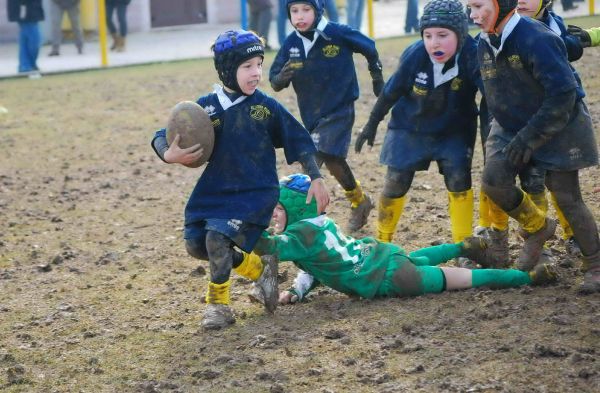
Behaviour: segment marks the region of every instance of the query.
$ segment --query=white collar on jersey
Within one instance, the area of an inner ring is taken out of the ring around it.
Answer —
[[[441,85],[458,76],[459,70],[458,59],[459,61],[459,54],[456,54],[455,59],[455,63],[453,67],[444,73],[441,73],[446,63],[441,63],[435,62],[430,56],[430,59],[433,65],[434,89]]]
[[[323,15],[320,21],[315,29],[314,34],[312,41],[305,37],[296,30],[296,34],[302,41],[305,53],[305,57],[308,57],[309,50],[311,50],[322,31],[324,30],[328,23],[327,19]]]
[[[213,93],[217,94],[217,97],[221,106],[222,106],[223,110],[226,110],[233,106],[238,104],[245,100],[249,96],[242,95],[232,102],[225,92],[223,86],[216,84],[213,85],[214,89]]]

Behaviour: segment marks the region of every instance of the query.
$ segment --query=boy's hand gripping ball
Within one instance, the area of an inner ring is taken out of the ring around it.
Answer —
[[[196,168],[207,162],[212,153],[215,138],[213,126],[210,117],[202,107],[196,103],[191,101],[182,101],[172,108],[167,124],[166,135],[167,141],[170,146],[178,133],[180,135],[179,148],[187,148],[200,143],[203,152],[199,159],[194,163],[185,166]]]

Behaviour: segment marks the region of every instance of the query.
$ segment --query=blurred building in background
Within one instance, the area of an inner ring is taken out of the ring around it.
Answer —
[[[240,0],[132,0],[127,12],[128,26],[129,32],[142,32],[157,28],[172,27],[206,23],[211,24],[219,24],[236,22],[240,21]],[[98,0],[81,0],[81,21],[86,37],[93,37],[97,35],[98,25],[97,8]],[[0,42],[12,42],[17,40],[18,24],[8,22],[6,12],[6,0],[0,0]],[[46,20],[40,24],[44,37],[48,38],[50,34],[49,11],[49,3],[53,0],[43,0],[43,4],[46,15]],[[66,14],[63,23],[63,30],[69,31],[70,27]]]

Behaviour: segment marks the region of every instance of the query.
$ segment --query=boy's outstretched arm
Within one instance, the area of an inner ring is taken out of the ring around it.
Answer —
[[[306,202],[308,204],[312,201],[313,197],[316,198],[317,204],[317,210],[320,215],[323,211],[324,212],[329,203],[329,193],[316,162],[314,155],[310,154],[304,154],[299,159],[304,171],[311,179],[311,185],[308,191]]]
[[[281,292],[279,298],[279,304],[293,304],[304,299],[307,294],[313,289],[320,284],[313,276],[306,272],[302,270],[300,270],[295,278],[292,286],[289,290]]]

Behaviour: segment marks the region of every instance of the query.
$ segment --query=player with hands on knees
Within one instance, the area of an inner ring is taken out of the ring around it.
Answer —
[[[360,53],[367,59],[374,95],[379,95],[383,86],[382,66],[373,40],[349,26],[328,21],[323,15],[323,6],[321,0],[288,0],[286,4],[288,17],[294,29],[281,46],[270,70],[270,80],[273,90],[279,91],[291,85],[296,93],[299,110],[303,123],[309,131],[318,150],[317,159],[319,166],[324,164],[343,189],[350,205],[350,217],[346,228],[350,232],[356,231],[365,225],[369,214],[374,206],[370,196],[364,192],[360,183],[355,177],[346,159],[351,141],[351,135],[355,117],[355,102],[359,96],[359,87],[353,57],[353,53]]]
[[[445,182],[448,193],[452,237],[454,242],[459,242],[472,235],[473,195],[471,180],[471,163],[476,133],[477,109],[475,100],[477,92],[481,85],[476,53],[476,42],[468,33],[468,23],[462,4],[457,0],[433,0],[426,4],[420,23],[422,39],[409,46],[402,54],[398,68],[386,83],[371,112],[368,120],[355,142],[355,152],[360,153],[365,142],[371,147],[374,142],[378,125],[391,109],[391,114],[379,161],[388,167],[378,205],[377,240],[390,242],[403,211],[407,194],[410,188],[416,171],[427,170],[432,161],[436,162]]]
[[[598,165],[598,150],[591,119],[583,98],[585,94],[568,60],[566,47],[562,39],[543,24],[530,18],[522,17],[515,11],[519,0],[468,0],[472,19],[482,30],[478,47],[478,57],[488,107],[493,119],[486,143],[486,159],[482,176],[482,188],[491,200],[518,222],[525,231],[525,241],[519,256],[519,268],[529,271],[539,264],[544,244],[554,233],[557,222],[546,217],[545,213],[515,184],[515,177],[526,164],[530,163],[545,170],[545,185],[554,195],[558,205],[572,229],[583,256],[584,282],[580,289],[585,293],[600,291],[600,240],[595,220],[582,198],[578,175],[580,169]]]
[[[201,324],[204,329],[219,329],[236,322],[230,306],[231,270],[256,282],[265,298],[267,311],[273,312],[277,304],[277,261],[269,256],[260,257],[251,252],[262,232],[268,226],[279,195],[278,177],[276,170],[276,148],[282,148],[288,165],[299,161],[313,182],[304,203],[312,202],[320,212],[328,205],[329,197],[315,158],[316,149],[306,129],[277,101],[257,89],[262,76],[262,66],[264,55],[264,42],[254,33],[242,30],[220,33],[213,46],[215,68],[223,85],[216,85],[212,93],[200,97],[196,102],[209,114],[215,137],[214,146],[207,163],[189,198],[185,210],[185,228],[184,235],[186,250],[194,258],[208,260],[210,267],[210,280],[205,298],[207,304]],[[176,136],[170,147],[167,142],[165,128],[155,132],[151,145],[158,156],[167,163],[190,164],[202,154],[203,146],[196,145],[183,149],[178,146],[180,138]]]

